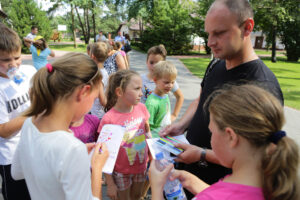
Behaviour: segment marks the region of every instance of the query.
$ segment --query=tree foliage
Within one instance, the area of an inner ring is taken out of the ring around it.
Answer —
[[[191,1],[170,0],[168,1],[163,0],[143,1],[137,1],[139,0],[130,3],[136,7],[129,9],[129,15],[139,17],[144,20],[143,21],[145,27],[145,30],[141,36],[141,43],[142,41],[141,49],[146,50],[155,45],[164,44],[169,54],[184,54],[190,49],[190,45],[192,32],[192,27],[189,4]],[[134,10],[139,11],[134,13],[133,9]]]
[[[38,6],[34,0],[25,0],[21,1],[17,0],[12,0],[10,4],[10,6],[7,12],[9,18],[12,22],[13,28],[19,35],[19,36],[22,40],[27,34],[31,32],[31,28],[33,25],[38,27],[39,31],[39,35],[43,36],[46,40],[49,39],[49,38],[51,34],[50,23],[46,15],[46,12],[42,11]],[[27,48],[24,47],[22,50],[25,51]]]
[[[251,2],[254,12],[254,18],[256,25],[256,30],[261,30],[265,33],[266,37],[266,41],[270,44],[272,40],[273,28],[276,28],[277,35],[285,46],[287,55],[287,59],[290,61],[297,61],[300,56],[300,15],[299,17],[300,9],[300,3],[294,0],[252,0]]]

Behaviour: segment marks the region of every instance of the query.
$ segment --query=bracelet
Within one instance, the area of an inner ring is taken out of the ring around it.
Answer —
[[[206,160],[206,148],[202,148],[200,159],[198,162],[198,165],[201,167],[207,167],[208,165],[207,161]]]

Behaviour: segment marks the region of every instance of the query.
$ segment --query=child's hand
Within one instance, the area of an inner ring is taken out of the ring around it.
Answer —
[[[105,144],[103,143],[98,143],[95,148],[95,150],[92,157],[92,168],[93,168],[100,169],[98,168],[102,169],[109,155],[108,149],[107,148]]]
[[[107,184],[107,196],[112,200],[116,200],[118,199],[117,186],[113,183],[109,183],[111,184]]]
[[[86,143],[86,147],[87,147],[88,154],[90,154],[90,153],[96,145],[93,141],[92,143]]]
[[[172,181],[176,179],[180,179],[179,180],[184,188],[185,188],[195,195],[199,193],[208,187],[210,186],[204,182],[194,175],[186,171],[182,170],[173,170],[169,178]]]
[[[163,188],[165,184],[168,177],[168,176],[173,168],[173,165],[171,164],[167,166],[166,167],[163,171],[159,171],[156,167],[155,164],[155,160],[152,160],[151,163],[149,170],[149,178],[151,186],[151,189],[157,191],[163,191]]]
[[[174,122],[176,119],[177,118],[176,115],[172,114],[171,117],[171,122]]]

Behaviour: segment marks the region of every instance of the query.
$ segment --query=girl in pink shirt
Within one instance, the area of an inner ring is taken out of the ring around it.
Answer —
[[[280,130],[284,123],[284,111],[282,106],[275,97],[263,89],[253,85],[241,85],[215,91],[204,105],[208,107],[210,118],[209,128],[212,134],[211,139],[212,152],[219,163],[224,166],[232,169],[232,174],[225,177],[218,182],[210,186],[202,181],[192,174],[185,171],[175,170],[171,173],[171,180],[177,178],[181,181],[182,185],[193,194],[197,194],[194,200],[217,200],[221,199],[240,200],[294,200],[299,199],[299,180],[298,182],[299,157],[298,146],[291,138],[287,137],[285,131]],[[168,175],[172,168],[172,164],[161,172],[156,169],[154,162],[152,162],[150,168],[150,180],[152,191],[152,199],[163,199],[162,191]]]
[[[102,117],[98,130],[99,133],[105,124],[116,124],[126,127],[126,132],[124,135],[119,151],[114,170],[112,175],[105,174],[107,183],[107,195],[112,199],[128,200],[131,199],[140,199],[143,185],[146,180],[146,169],[148,158],[148,148],[146,144],[146,138],[148,137],[149,127],[148,120],[150,116],[144,104],[140,103],[140,100],[142,96],[142,79],[138,73],[130,70],[120,70],[110,76],[107,91],[107,103],[105,107],[106,114]]]

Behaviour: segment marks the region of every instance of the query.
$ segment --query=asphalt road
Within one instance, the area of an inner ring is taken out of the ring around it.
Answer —
[[[178,74],[177,81],[184,95],[185,100],[184,101],[183,106],[179,115],[178,120],[183,115],[185,111],[193,100],[199,96],[201,79],[198,78],[190,73],[189,71],[182,63],[179,59],[172,57],[167,57],[167,59],[173,62],[177,66]],[[287,134],[292,138],[300,145],[300,111],[287,107],[285,109],[286,123],[283,130],[287,131]],[[141,53],[134,50],[130,52],[130,68],[140,73],[147,73],[146,60],[146,54]],[[32,64],[31,55],[22,56],[23,60],[22,64]],[[103,190],[103,199],[107,200],[109,199],[106,195],[106,188],[104,185]],[[62,51],[56,51],[56,56],[58,57],[66,53]],[[175,99],[173,95],[171,95],[171,104],[174,105]],[[3,198],[0,194],[0,200],[3,200]],[[53,62],[53,58],[48,61]]]

